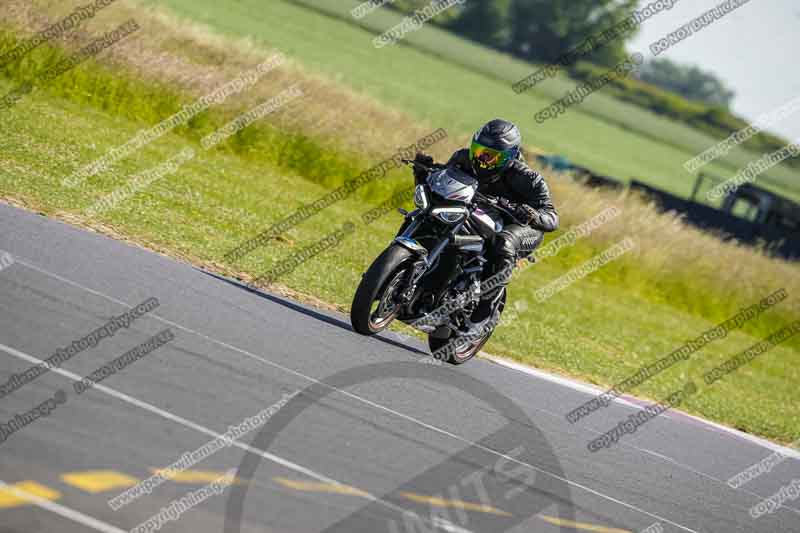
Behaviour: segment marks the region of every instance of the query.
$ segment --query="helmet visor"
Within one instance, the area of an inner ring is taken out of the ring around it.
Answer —
[[[476,169],[486,170],[490,171],[495,170],[499,170],[505,167],[512,158],[514,150],[508,150],[502,151],[487,147],[473,140],[470,149],[470,158]]]

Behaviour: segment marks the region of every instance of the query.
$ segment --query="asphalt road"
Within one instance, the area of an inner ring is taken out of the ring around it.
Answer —
[[[368,339],[352,333],[347,318],[243,287],[168,258],[0,204],[0,249],[14,257],[0,262],[0,385],[150,298],[157,298],[159,306],[0,399],[0,423],[4,424],[61,393],[48,416],[30,420],[0,441],[0,533],[129,531],[152,518],[148,531],[225,532],[519,532],[592,531],[601,533],[676,532],[800,532],[800,502],[791,500],[775,511],[754,520],[747,510],[800,476],[800,462],[794,457],[737,490],[724,481],[774,451],[763,444],[675,412],[660,416],[611,447],[591,454],[586,444],[635,411],[634,405],[621,401],[573,425],[563,415],[590,398],[590,392],[568,382],[478,359],[460,367],[430,365],[420,342],[393,334]],[[260,412],[268,413],[262,424],[115,511],[106,503],[113,497]],[[174,338],[116,371],[80,395],[73,384],[166,329]],[[198,501],[196,495],[232,468],[237,480]],[[196,497],[186,508],[170,505],[191,493]]]

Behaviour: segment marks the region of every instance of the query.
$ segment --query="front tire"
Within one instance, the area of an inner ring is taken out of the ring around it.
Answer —
[[[386,329],[396,317],[399,311],[400,307],[393,299],[407,277],[408,271],[412,264],[409,260],[413,255],[411,251],[399,245],[392,245],[383,252],[372,264],[364,275],[357,289],[352,303],[350,316],[353,329],[358,333],[364,335],[374,335]]]

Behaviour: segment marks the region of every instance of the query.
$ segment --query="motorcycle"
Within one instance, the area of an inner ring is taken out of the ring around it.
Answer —
[[[492,198],[479,193],[477,179],[456,168],[429,167],[419,162],[404,159],[403,163],[423,169],[428,175],[416,183],[414,194],[415,209],[410,212],[398,209],[405,219],[396,237],[363,274],[351,305],[351,324],[356,332],[365,335],[374,335],[384,330],[396,319],[428,334],[428,344],[435,357],[453,364],[461,364],[472,358],[490,338],[507,301],[505,287],[493,299],[492,317],[487,328],[479,332],[469,331],[467,319],[478,305],[482,289],[481,276],[490,244],[503,229],[505,219],[518,222],[513,213],[513,206],[503,199]]]

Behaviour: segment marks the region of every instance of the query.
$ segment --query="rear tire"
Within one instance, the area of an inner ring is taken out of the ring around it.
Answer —
[[[492,336],[494,328],[477,340],[471,343],[462,345],[453,343],[453,336],[446,339],[438,338],[428,335],[428,344],[434,358],[455,365],[459,365],[464,363],[472,358],[479,352]],[[499,303],[499,312],[502,315],[506,300],[505,289]]]
[[[412,263],[408,260],[413,256],[412,252],[401,246],[395,244],[386,249],[372,264],[364,275],[357,289],[352,303],[350,316],[353,329],[358,333],[364,335],[374,335],[386,329],[396,317],[399,311],[399,306],[391,307],[393,294],[404,279]],[[378,308],[373,312],[373,304],[378,301]]]
[[[490,332],[477,341],[466,346],[453,347],[452,344],[453,339],[440,339],[429,336],[428,341],[429,346],[434,358],[454,365],[459,365],[464,363],[474,357],[486,343],[493,333]]]

